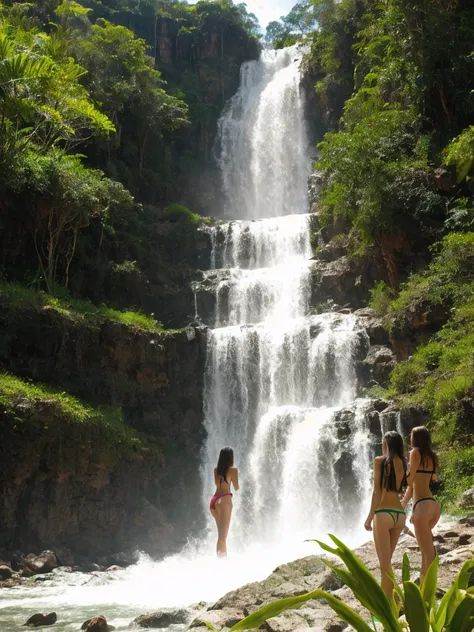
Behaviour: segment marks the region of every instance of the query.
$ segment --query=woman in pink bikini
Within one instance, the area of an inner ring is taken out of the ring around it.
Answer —
[[[238,470],[234,465],[234,454],[232,448],[226,447],[221,450],[216,468],[214,468],[214,479],[216,486],[216,490],[210,501],[210,510],[213,517],[215,519],[218,531],[217,552],[217,557],[224,557],[227,555],[226,542],[229,529],[233,505],[232,501],[231,484],[236,492],[239,488],[238,475]]]

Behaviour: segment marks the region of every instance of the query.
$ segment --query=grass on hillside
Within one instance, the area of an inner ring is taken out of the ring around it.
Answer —
[[[410,280],[402,286],[398,296],[382,282],[372,292],[371,306],[384,316],[386,327],[392,329],[395,322],[403,321],[405,314],[420,301],[432,305],[444,304],[451,309],[447,323],[427,342],[418,346],[411,357],[395,366],[385,396],[394,399],[401,405],[419,404],[427,411],[434,440],[440,452],[444,485],[441,498],[451,510],[455,509],[454,503],[464,490],[474,486],[474,443],[465,407],[474,400],[474,232],[449,234],[438,246],[432,263],[423,271],[412,276]]]
[[[97,306],[88,301],[69,298],[63,290],[63,297],[55,297],[43,291],[38,291],[19,284],[0,280],[0,297],[8,303],[11,307],[20,309],[31,308],[41,309],[46,308],[52,309],[59,313],[74,319],[82,320],[97,325],[106,321],[111,321],[144,330],[159,333],[165,331],[161,322],[143,313],[132,311],[120,311],[104,306]]]
[[[75,426],[78,432],[82,429],[96,430],[100,442],[97,446],[97,452],[102,447],[124,456],[135,454],[141,452],[148,452],[152,449],[148,443],[146,437],[130,428],[124,421],[121,409],[115,406],[105,406],[93,407],[84,403],[77,398],[62,391],[40,384],[21,379],[7,373],[0,373],[0,405],[3,411],[10,417],[15,420],[17,427],[27,428],[30,421],[30,415],[27,409],[18,406],[24,399],[33,402],[52,402],[56,406],[59,422],[70,427]]]

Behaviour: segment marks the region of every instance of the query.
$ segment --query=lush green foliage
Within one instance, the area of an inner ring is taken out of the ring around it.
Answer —
[[[471,204],[465,200],[473,196],[464,185],[472,167],[472,128],[466,127],[473,114],[474,61],[472,54],[472,37],[474,33],[474,11],[468,3],[427,2],[421,5],[399,0],[376,3],[369,0],[315,0],[312,9],[317,15],[318,29],[310,36],[311,52],[308,57],[308,66],[316,80],[316,91],[328,125],[332,130],[319,146],[320,157],[318,165],[324,176],[321,222],[328,224],[343,216],[350,232],[353,251],[365,251],[368,245],[374,248],[385,263],[390,284],[398,284],[395,270],[413,247],[421,249],[438,239],[456,222],[467,228],[472,220]],[[445,164],[457,168],[459,187],[439,188],[433,173],[434,167]]]
[[[2,252],[2,274],[7,278],[41,285],[56,296],[64,286],[73,294],[100,303],[106,299],[121,308],[136,307],[155,312],[158,287],[176,284],[184,273],[170,269],[177,264],[185,266],[187,245],[192,243],[201,220],[192,210],[185,215],[159,208],[186,194],[184,183],[194,186],[188,170],[204,163],[195,137],[207,138],[206,156],[210,155],[211,132],[224,101],[238,81],[240,62],[258,54],[255,17],[230,0],[202,1],[196,5],[158,0],[145,3],[44,0],[38,3],[4,2],[0,13],[0,95],[2,110],[0,125],[1,200],[0,245]],[[181,229],[183,240],[180,258],[161,246],[159,223],[175,220],[180,215],[185,228],[173,230],[175,239]],[[190,52],[170,59],[160,58],[159,38],[170,29],[179,45],[184,41]],[[170,83],[164,81],[157,64],[165,67]],[[183,29],[192,32],[192,36],[177,35]],[[157,206],[141,206],[139,202],[150,202]]]
[[[318,10],[319,0],[301,0],[295,4],[291,10],[286,16],[282,16],[279,21],[272,21],[267,25],[265,35],[265,41],[272,44],[276,49],[292,45],[304,39],[304,36],[312,32],[317,24]]]
[[[471,630],[474,619],[474,588],[469,588],[469,581],[474,568],[474,560],[466,561],[451,586],[438,604],[436,599],[438,562],[437,557],[424,578],[420,588],[410,580],[410,566],[406,554],[404,559],[402,587],[398,585],[394,578],[395,596],[390,603],[375,578],[357,556],[346,546],[334,536],[330,535],[336,548],[317,542],[325,551],[340,558],[346,566],[346,570],[328,560],[322,560],[352,591],[360,603],[367,611],[366,619],[370,617],[372,626],[353,609],[331,594],[322,590],[317,590],[295,597],[290,597],[265,605],[233,626],[229,632],[259,628],[266,620],[276,616],[289,609],[297,608],[312,599],[324,599],[336,614],[358,632],[374,632],[375,628],[374,617],[378,619],[384,632],[467,632]],[[406,621],[399,619],[402,610],[405,614]]]
[[[99,307],[87,301],[74,299],[68,296],[64,289],[60,293],[61,297],[56,297],[42,291],[38,291],[15,283],[0,282],[0,300],[9,306],[20,311],[26,309],[51,309],[69,318],[83,322],[90,326],[97,326],[105,322],[110,321],[153,332],[163,332],[162,324],[151,317],[141,313],[130,311],[120,311],[105,307]]]
[[[260,49],[257,33],[259,26],[254,15],[247,12],[245,3],[235,3],[231,0],[202,0],[192,5],[180,0],[151,0],[138,6],[131,2],[123,2],[105,14],[95,3],[83,1],[94,8],[94,15],[107,17],[111,22],[129,27],[132,23],[134,32],[145,39],[162,79],[167,80],[166,92],[175,99],[186,104],[188,125],[172,133],[169,127],[160,135],[156,127],[151,127],[147,136],[146,121],[140,122],[141,109],[125,110],[121,115],[123,121],[120,146],[101,155],[101,164],[111,176],[121,179],[141,201],[151,204],[164,204],[175,200],[196,206],[201,213],[209,214],[209,208],[199,204],[197,192],[208,187],[203,172],[203,166],[213,167],[212,149],[218,119],[225,102],[237,91],[240,67],[243,62],[257,57]],[[142,131],[137,139],[137,126]],[[141,141],[147,142],[142,152]],[[150,9],[154,17],[146,17]]]
[[[395,337],[407,335],[404,329],[412,327],[412,319],[429,319],[431,314],[438,314],[439,322],[446,322],[428,341],[419,345],[409,359],[396,365],[391,376],[390,386],[384,397],[396,398],[401,405],[415,404],[422,406],[428,413],[435,440],[440,451],[443,474],[442,500],[450,506],[462,492],[474,484],[472,425],[472,405],[474,391],[474,232],[448,234],[441,243],[433,247],[434,257],[429,266],[421,272],[412,275],[410,279],[402,285],[397,295],[387,284],[381,282],[372,291],[371,306],[384,316],[385,323]]]
[[[103,458],[108,456],[112,459],[129,458],[139,453],[155,451],[144,435],[138,433],[125,424],[120,408],[112,406],[93,407],[66,393],[46,386],[17,378],[7,373],[0,373],[0,407],[9,420],[3,431],[8,430],[20,436],[28,436],[31,432],[43,434],[45,441],[50,440],[56,431],[65,437],[70,434],[83,443],[94,445],[95,452]],[[46,404],[54,407],[54,415],[49,425],[39,425],[34,416],[34,404]],[[26,400],[30,405],[24,405]]]

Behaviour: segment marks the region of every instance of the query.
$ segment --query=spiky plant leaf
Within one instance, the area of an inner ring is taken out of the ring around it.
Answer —
[[[464,598],[459,604],[455,611],[451,621],[448,627],[448,632],[471,632],[474,628],[472,625],[474,621],[474,597],[468,594],[465,594]]]
[[[278,615],[287,610],[297,608],[312,599],[322,599],[326,600],[328,604],[338,615],[358,632],[373,632],[367,623],[351,608],[327,592],[320,590],[316,590],[309,593],[295,597],[290,597],[273,602],[264,606],[236,624],[230,630],[230,632],[258,628],[267,620]]]
[[[408,581],[410,581],[410,562],[407,554],[406,552],[403,556],[402,575],[402,580],[403,582]]]
[[[420,591],[417,585],[412,582],[404,582],[404,590],[405,600],[404,598],[405,614],[409,626],[410,632],[429,632],[430,625],[426,608]]]
[[[436,556],[429,568],[421,584],[421,594],[424,602],[425,602],[428,612],[434,607],[436,598],[437,582],[439,561],[438,556]]]

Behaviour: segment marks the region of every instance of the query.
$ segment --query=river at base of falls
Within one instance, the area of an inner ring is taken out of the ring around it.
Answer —
[[[165,608],[186,607],[193,606],[196,615],[205,608],[203,602],[212,603],[229,591],[250,582],[264,579],[281,563],[321,552],[315,544],[289,539],[285,546],[267,547],[261,544],[248,546],[243,550],[233,550],[227,559],[216,559],[213,536],[205,543],[191,544],[181,553],[157,562],[143,554],[137,564],[121,571],[99,572],[90,574],[63,572],[52,572],[45,581],[37,582],[30,580],[32,585],[0,590],[0,632],[19,632],[27,619],[34,614],[56,612],[59,620],[51,629],[60,632],[78,631],[84,621],[102,613],[116,630],[133,632],[144,629],[129,627],[132,620],[141,614]],[[348,543],[354,545],[363,541],[363,529],[357,529]],[[186,626],[175,625],[168,628],[171,632],[181,630]]]

